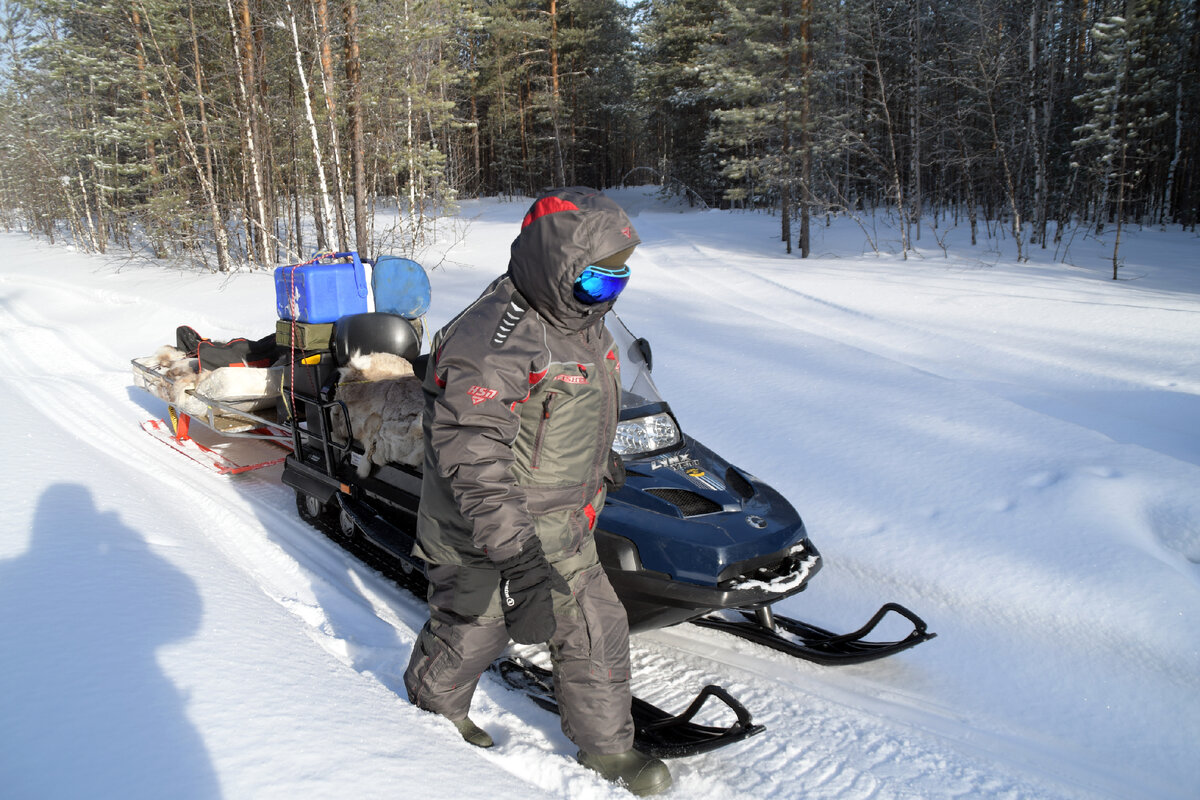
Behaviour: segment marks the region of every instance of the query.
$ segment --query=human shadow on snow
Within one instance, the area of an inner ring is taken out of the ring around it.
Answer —
[[[29,548],[24,554],[0,562],[0,777],[5,795],[14,797],[213,798],[222,794],[205,742],[187,716],[187,698],[158,664],[155,653],[163,645],[193,636],[201,622],[202,602],[194,581],[151,550],[142,536],[113,512],[98,510],[90,491],[80,484],[61,483],[49,486],[38,501]]]

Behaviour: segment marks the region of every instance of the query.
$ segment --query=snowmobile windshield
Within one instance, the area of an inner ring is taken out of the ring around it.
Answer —
[[[639,339],[632,334],[615,312],[610,311],[606,316],[605,323],[613,338],[620,356],[622,388],[622,412],[658,405],[664,402],[651,377],[649,364],[647,358],[649,351],[645,340]]]
[[[606,316],[605,323],[617,346],[621,361],[622,398],[620,418],[613,448],[619,454],[626,457],[636,457],[669,449],[679,444],[682,439],[677,423],[651,377],[650,350],[647,342],[634,336],[616,314],[610,311]]]

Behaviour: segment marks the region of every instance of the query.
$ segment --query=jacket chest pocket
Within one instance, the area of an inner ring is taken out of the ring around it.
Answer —
[[[554,410],[555,401],[560,395],[556,392],[547,392],[542,401],[541,408],[542,408],[534,439],[530,467],[535,470],[540,469],[543,451],[544,451],[547,433]]]
[[[578,484],[586,480],[592,468],[603,426],[605,393],[600,383],[608,377],[588,365],[573,365],[547,379],[548,384],[542,393],[534,397],[528,410],[536,416],[536,420],[526,417],[528,456],[527,466],[535,483],[555,485]]]

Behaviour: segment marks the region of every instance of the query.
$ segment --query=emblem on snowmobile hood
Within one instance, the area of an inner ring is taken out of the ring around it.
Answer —
[[[656,470],[665,468],[680,472],[692,469],[699,469],[701,465],[699,460],[695,458],[688,452],[679,453],[662,456],[654,459],[650,465],[652,470]]]
[[[518,290],[545,319],[562,330],[577,331],[599,321],[612,306],[614,301],[586,306],[574,297],[572,285],[585,268],[630,248],[641,241],[627,216],[617,203],[597,190],[585,187],[572,187],[554,190],[541,197],[531,206],[522,223],[522,230],[512,244],[508,274]]]

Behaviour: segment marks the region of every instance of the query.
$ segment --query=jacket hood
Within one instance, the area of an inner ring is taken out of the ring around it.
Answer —
[[[542,316],[555,326],[567,330],[581,330],[603,317],[615,301],[589,306],[574,298],[573,283],[586,267],[637,245],[641,241],[627,216],[618,204],[597,190],[585,187],[571,187],[549,191],[535,201],[524,218],[521,232],[513,242],[508,273],[515,287]]]

